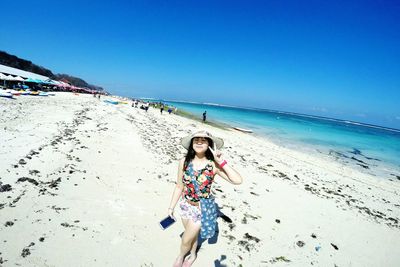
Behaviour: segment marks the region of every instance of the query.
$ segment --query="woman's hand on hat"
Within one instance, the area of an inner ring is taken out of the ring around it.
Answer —
[[[216,145],[214,142],[213,147],[214,148],[209,147],[210,151],[211,151],[214,157],[214,159],[217,164],[221,164],[223,162],[222,155],[221,151],[217,150]]]

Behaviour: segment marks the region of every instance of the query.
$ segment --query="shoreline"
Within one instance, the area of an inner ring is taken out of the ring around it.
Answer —
[[[233,128],[228,124],[223,122],[211,121],[202,122],[202,119],[195,115],[189,112],[178,110],[175,114],[186,118],[194,121],[198,122],[214,127],[225,130],[230,130],[228,129]]]
[[[319,156],[285,148],[258,136],[225,130],[172,114],[160,114],[159,110],[151,109],[147,112],[128,105],[111,105],[98,100],[90,96],[58,93],[52,98],[23,97],[11,102],[1,99],[0,135],[4,138],[0,152],[1,186],[9,184],[12,189],[0,193],[1,233],[3,246],[0,250],[4,267],[19,264],[25,266],[45,265],[50,266],[170,266],[177,255],[183,227],[178,223],[165,231],[160,230],[157,222],[165,216],[176,178],[177,162],[186,152],[179,144],[181,138],[193,131],[204,128],[225,140],[223,152],[229,163],[235,166],[245,179],[241,186],[233,186],[218,178],[213,187],[220,211],[231,219],[232,224],[218,218],[219,233],[216,241],[202,243],[195,266],[209,266],[215,263],[230,266],[268,266],[274,264],[293,266],[313,265],[318,266],[397,266],[400,259],[396,249],[400,244],[400,223],[399,182],[382,179]]]
[[[340,122],[344,124],[350,124],[357,125],[365,127],[374,128],[388,131],[393,132],[400,133],[400,129],[390,127],[367,123],[354,121],[345,119],[334,118],[314,115],[292,112],[276,110],[263,108],[252,107],[240,106],[228,105],[213,103],[205,103],[186,101],[171,100],[153,99],[159,101],[163,102],[176,103],[190,104],[210,106],[214,106],[230,108],[239,109],[259,111],[282,114],[287,115],[291,115],[301,117],[311,118],[330,121]],[[147,98],[139,98],[144,100]]]
[[[321,145],[303,142],[290,138],[284,139],[268,134],[256,131],[249,133],[249,134],[260,137],[279,146],[283,146],[292,150],[302,150],[303,153],[310,153],[319,154],[329,160],[338,161],[341,163],[351,167],[356,170],[368,173],[376,176],[380,176],[386,179],[391,179],[400,180],[400,164],[376,158],[370,155],[364,155],[364,153],[355,148],[345,147],[330,147],[326,145]],[[227,130],[239,131],[233,125],[228,122],[214,120],[205,122],[209,125]],[[264,111],[263,109],[249,108],[219,105],[215,104],[213,105],[201,103],[178,101],[166,101],[166,103],[186,103],[200,105],[219,106],[243,109]],[[176,114],[199,122],[203,122],[198,116],[188,111],[181,110],[185,108],[180,108]],[[323,119],[335,121],[343,123],[347,123],[346,121],[322,117],[300,114],[287,112],[271,111],[285,114],[294,115],[319,119]],[[383,127],[360,123],[354,123],[363,127],[376,128],[390,131],[394,129]],[[272,110],[264,110],[268,112]]]

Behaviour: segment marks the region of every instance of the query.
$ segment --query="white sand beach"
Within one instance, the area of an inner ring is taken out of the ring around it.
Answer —
[[[215,128],[189,119],[150,108],[148,112],[127,104],[113,105],[105,103],[92,95],[65,93],[57,93],[52,97],[21,96],[13,100],[0,98],[0,229],[0,266],[171,266],[178,253],[183,226],[179,221],[163,232],[157,222],[166,216],[177,175],[178,159],[184,156],[185,149],[179,145],[180,139],[195,130],[206,129],[225,140],[225,146],[222,151],[226,158],[244,178],[243,184],[235,186],[217,177],[213,189],[221,212],[233,222],[218,219],[219,234],[211,240],[202,242],[195,266],[400,266],[400,181],[373,176],[316,154],[305,153],[281,147],[262,137],[237,131]]]

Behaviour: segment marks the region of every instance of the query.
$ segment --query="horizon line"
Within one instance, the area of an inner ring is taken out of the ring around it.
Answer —
[[[327,117],[302,113],[293,112],[277,110],[257,107],[230,105],[214,103],[204,102],[200,102],[180,100],[174,100],[150,98],[140,98],[143,99],[147,99],[158,100],[168,102],[186,103],[191,104],[211,106],[215,106],[233,108],[243,109],[250,110],[255,110],[272,112],[279,113],[287,115],[293,115],[302,117],[306,117],[318,119],[334,121],[341,122],[345,124],[350,124],[359,125],[371,128],[381,129],[393,132],[400,133],[400,129],[368,123],[344,119],[340,119],[332,117]]]

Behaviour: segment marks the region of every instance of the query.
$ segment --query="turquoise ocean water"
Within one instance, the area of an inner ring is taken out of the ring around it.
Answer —
[[[218,122],[222,122],[229,125],[253,130],[255,134],[261,135],[278,144],[290,148],[297,148],[310,149],[339,158],[345,161],[351,161],[368,169],[372,166],[387,164],[397,175],[400,171],[400,130],[386,128],[382,127],[347,121],[268,110],[231,107],[209,104],[201,104],[181,102],[165,101],[163,102],[196,115],[201,119],[203,111],[207,110],[207,119]]]

